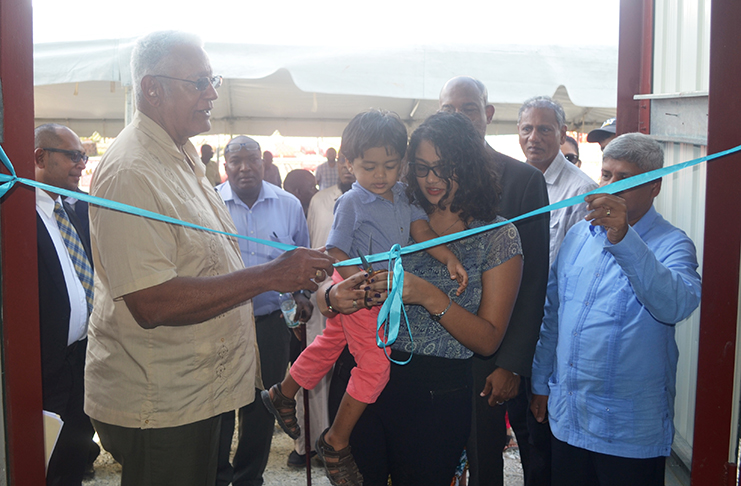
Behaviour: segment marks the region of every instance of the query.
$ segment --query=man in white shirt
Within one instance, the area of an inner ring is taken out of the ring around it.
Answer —
[[[578,168],[566,160],[560,149],[566,138],[565,114],[560,104],[545,95],[528,99],[519,110],[518,121],[519,142],[528,163],[542,172],[545,178],[550,202],[554,203],[595,189],[598,185]],[[550,222],[550,238],[549,263],[552,265],[562,241],[569,228],[587,215],[586,203],[576,205],[551,211]]]
[[[92,450],[94,431],[90,420],[83,411],[85,354],[87,345],[87,327],[93,296],[89,235],[84,232],[73,210],[54,192],[36,188],[36,197],[39,298],[43,404],[44,410],[58,413],[65,422],[50,460],[47,472],[47,485],[80,485]],[[39,182],[69,190],[76,190],[88,158],[77,135],[65,126],[45,123],[35,130],[35,178]]]

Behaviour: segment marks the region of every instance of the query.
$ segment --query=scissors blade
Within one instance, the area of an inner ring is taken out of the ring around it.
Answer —
[[[373,271],[373,269],[372,265],[368,262],[366,258],[360,251],[361,250],[357,250],[358,255],[362,263],[362,267],[369,273]]]

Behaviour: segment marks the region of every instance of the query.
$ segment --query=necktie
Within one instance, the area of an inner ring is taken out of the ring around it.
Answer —
[[[93,303],[93,270],[86,255],[84,248],[78,234],[70,222],[67,214],[64,210],[59,202],[56,202],[54,210],[54,215],[60,230],[61,235],[82,285],[85,292],[88,308],[88,315],[91,314]]]

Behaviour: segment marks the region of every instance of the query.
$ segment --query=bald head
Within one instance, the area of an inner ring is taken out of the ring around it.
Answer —
[[[45,124],[36,128],[34,133],[35,145],[34,155],[35,167],[35,177],[37,181],[53,186],[73,191],[77,189],[82,173],[86,165],[87,157],[79,137],[70,128],[57,124]],[[46,190],[54,199],[56,196],[53,192]]]
[[[439,98],[439,111],[461,113],[470,119],[483,140],[486,133],[486,126],[490,123],[495,112],[494,107],[487,102],[488,93],[482,82],[469,76],[459,76],[451,79],[442,88]]]
[[[298,198],[302,205],[305,214],[307,213],[310,201],[313,196],[317,191],[315,177],[310,171],[302,169],[298,169],[292,171],[287,174],[283,184],[284,189]]]

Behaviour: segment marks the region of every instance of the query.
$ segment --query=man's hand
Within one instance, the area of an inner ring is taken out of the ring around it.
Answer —
[[[490,406],[500,405],[506,401],[513,398],[518,394],[520,382],[520,376],[503,368],[496,368],[486,379],[483,391],[479,395],[483,397],[489,396],[488,401]]]
[[[296,305],[296,319],[298,322],[305,323],[311,318],[313,311],[313,305],[309,299],[301,292],[296,292],[293,294]]]
[[[271,284],[265,290],[273,290],[279,292],[293,292],[303,289],[314,291],[318,290],[318,284],[334,272],[333,264],[338,260],[320,251],[303,248],[298,248],[284,253],[271,262],[264,264],[270,270],[266,276]]]
[[[619,243],[625,236],[629,227],[627,210],[625,200],[618,196],[607,194],[595,194],[584,197],[589,211],[585,219],[593,225],[603,226],[606,230],[608,240],[613,244]]]
[[[530,408],[538,423],[542,423],[547,422],[547,407],[548,395],[539,395],[533,394],[531,401]]]

